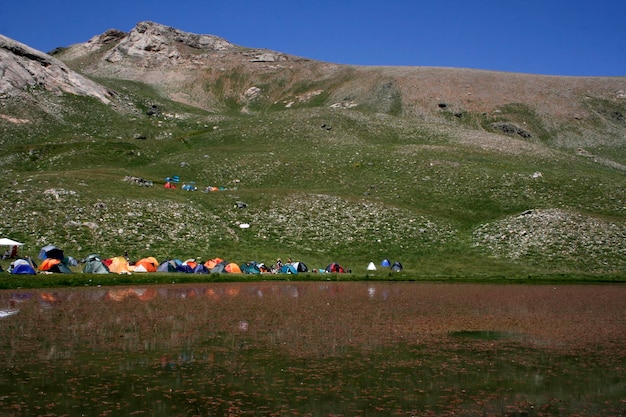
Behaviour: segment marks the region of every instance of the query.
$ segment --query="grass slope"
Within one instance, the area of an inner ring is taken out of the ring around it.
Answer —
[[[370,260],[378,264],[384,258],[401,261],[407,273],[428,277],[475,275],[604,274],[623,276],[626,271],[626,241],[624,172],[619,168],[553,144],[548,129],[528,140],[480,130],[479,125],[491,126],[495,120],[480,121],[478,113],[462,121],[425,121],[400,115],[393,103],[387,106],[387,114],[371,113],[366,109],[332,109],[321,100],[305,106],[252,106],[247,114],[236,111],[210,112],[167,100],[155,90],[137,82],[102,80],[120,94],[115,108],[105,106],[91,99],[67,95],[46,97],[55,107],[46,111],[18,103],[4,105],[31,121],[17,124],[0,118],[3,147],[0,169],[6,184],[0,192],[3,219],[0,234],[26,243],[26,252],[34,256],[46,243],[58,246],[77,259],[95,252],[106,258],[128,251],[132,259],[146,256],[207,259],[217,256],[239,263],[251,260],[272,263],[277,257],[301,260],[316,269],[335,261],[362,273]],[[163,189],[165,178],[175,175],[199,188],[193,192]],[[504,109],[537,124],[537,117],[518,105]],[[141,187],[124,180],[129,175],[153,181],[154,187]],[[203,192],[207,186],[222,187],[220,192]],[[623,143],[613,146],[617,155],[623,154]],[[159,115],[145,114],[155,104]],[[238,200],[248,204],[244,209],[235,208]],[[606,148],[598,155],[612,155]]]

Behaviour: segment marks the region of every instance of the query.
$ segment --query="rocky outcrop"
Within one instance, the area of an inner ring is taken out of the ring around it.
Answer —
[[[232,50],[235,46],[227,41],[216,36],[190,33],[166,26],[151,22],[140,22],[131,32],[120,38],[119,43],[104,55],[104,60],[114,64],[129,59],[135,62],[140,62],[147,67],[152,67],[167,64],[174,64],[181,59],[187,61],[191,58],[202,61],[207,58],[207,54]],[[95,41],[89,42],[104,44],[105,39],[100,37]]]
[[[94,97],[106,104],[110,103],[113,93],[106,88],[73,71],[62,62],[53,57],[0,34],[0,96],[9,97],[23,94],[30,89],[41,89],[60,94],[65,93]]]

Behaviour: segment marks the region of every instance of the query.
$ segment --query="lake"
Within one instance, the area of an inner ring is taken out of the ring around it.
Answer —
[[[188,285],[0,291],[0,416],[62,415],[108,416],[426,416],[433,415],[496,416],[613,416],[626,414],[626,285],[516,285],[364,282],[258,282]]]

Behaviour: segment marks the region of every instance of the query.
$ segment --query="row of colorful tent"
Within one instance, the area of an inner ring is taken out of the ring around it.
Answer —
[[[254,274],[271,273],[293,274],[309,272],[307,265],[302,262],[291,262],[284,265],[269,267],[262,263],[251,261],[241,265],[218,258],[210,259],[203,263],[194,259],[183,261],[176,259],[169,259],[160,263],[153,257],[146,257],[132,263],[124,256],[103,259],[97,254],[91,254],[80,262],[85,264],[82,273],[115,273],[122,274],[126,273],[175,272],[204,274],[215,273],[233,273]],[[13,274],[34,274],[38,271],[49,273],[73,273],[69,266],[78,266],[78,261],[71,257],[66,257],[63,250],[53,245],[48,245],[41,248],[38,257],[43,262],[39,266],[29,257],[17,260],[10,265],[9,272]],[[312,272],[325,273],[341,273],[352,272],[333,262],[323,269],[313,269]],[[381,264],[382,267],[388,267],[393,271],[402,271],[402,266],[398,261],[391,264],[388,259],[384,259]],[[375,271],[376,267],[372,261],[367,267],[367,271]]]
[[[273,272],[262,263],[250,262],[241,265],[231,262],[227,262],[220,258],[215,258],[202,263],[191,259],[184,261],[173,259],[167,260],[160,263],[153,257],[143,258],[132,264],[123,256],[105,259],[96,254],[92,254],[84,259],[83,273],[103,274],[112,273],[122,274],[162,272],[172,273],[176,272],[185,273],[206,274],[224,273],[257,274]],[[66,259],[46,258],[38,267],[29,259],[19,259],[10,264],[9,273],[14,274],[34,274],[38,271],[48,273],[72,273]],[[308,266],[301,261],[283,265],[275,272],[283,274],[294,274],[310,272]],[[351,272],[337,263],[331,263],[326,268],[313,271],[323,273],[342,273]],[[398,261],[390,265],[390,270],[398,272],[404,268]],[[371,271],[377,270],[371,261],[367,269]]]
[[[109,259],[101,259],[97,254],[93,254],[84,259],[85,265],[83,269],[83,273],[115,273],[122,274],[127,273],[174,272],[204,274],[215,273],[232,273],[255,274],[267,273],[271,270],[262,263],[258,263],[253,261],[240,265],[233,262],[228,262],[220,258],[215,258],[208,260],[203,263],[199,262],[194,259],[190,259],[183,261],[176,259],[169,259],[160,263],[153,257],[143,258],[132,264],[124,257],[120,256]],[[278,272],[288,274],[296,274],[300,272],[309,272],[308,267],[302,262],[296,262],[291,264],[283,265]],[[334,272],[344,272],[342,267],[340,271],[331,271]]]

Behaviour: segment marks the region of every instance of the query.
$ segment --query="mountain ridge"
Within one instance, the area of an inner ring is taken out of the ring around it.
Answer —
[[[324,96],[323,104],[340,108],[363,108],[375,112],[421,118],[426,121],[440,119],[450,113],[462,119],[464,115],[490,115],[497,119],[504,106],[521,105],[541,119],[542,129],[546,129],[562,143],[567,137],[576,139],[573,148],[582,143],[585,136],[603,136],[587,128],[603,120],[612,123],[613,119],[588,103],[593,100],[619,104],[625,101],[626,77],[563,77],[451,68],[423,67],[363,67],[320,62],[272,51],[238,46],[216,36],[192,34],[152,22],[141,22],[124,36],[118,31],[113,39],[109,32],[60,51],[56,55],[74,69],[89,76],[105,78],[113,77],[149,83],[171,99],[213,111],[221,111],[228,107],[227,101],[241,110],[250,111],[249,101],[257,101],[257,107],[304,105],[314,97]],[[250,89],[258,90],[254,97],[249,96]],[[513,124],[524,123],[520,119],[509,121]],[[498,132],[498,127],[486,129]],[[529,132],[537,137],[541,132]]]

